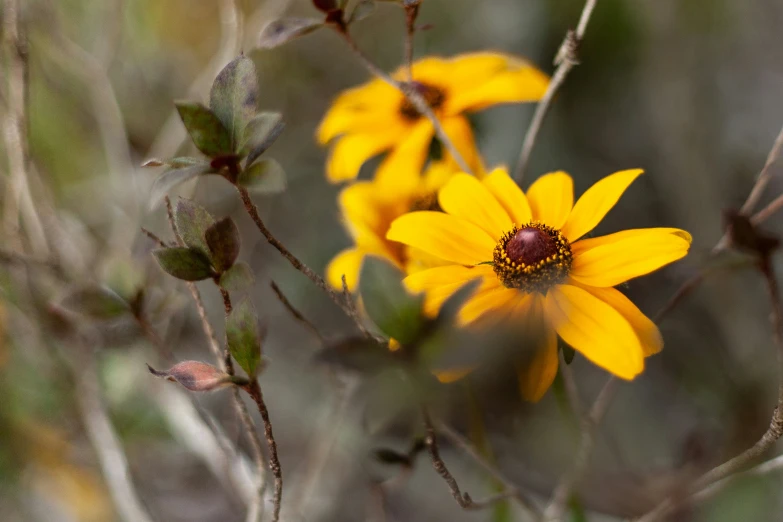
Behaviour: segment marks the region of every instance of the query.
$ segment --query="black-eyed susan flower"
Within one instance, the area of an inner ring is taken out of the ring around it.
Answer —
[[[594,184],[574,205],[572,177],[563,172],[550,173],[537,179],[525,194],[503,170],[497,169],[481,181],[469,175],[457,174],[440,190],[438,200],[443,212],[412,212],[393,221],[387,238],[420,249],[443,260],[448,264],[409,275],[405,281],[411,290],[424,292],[426,311],[434,314],[449,296],[468,281],[480,278],[480,286],[460,310],[460,321],[466,325],[491,313],[509,314],[527,320],[534,316],[546,331],[531,363],[519,369],[523,397],[537,401],[553,382],[558,366],[557,335],[595,364],[624,379],[632,379],[644,370],[644,358],[661,350],[663,341],[656,325],[614,286],[658,269],[687,255],[692,237],[683,230],[671,228],[632,229],[599,237],[583,239],[616,203],[629,185],[643,172],[639,170],[619,171]]]
[[[354,246],[339,252],[327,267],[327,281],[335,287],[341,289],[343,274],[350,290],[355,290],[362,262],[366,255],[374,255],[387,259],[406,273],[410,273],[442,264],[440,260],[415,249],[387,239],[386,235],[392,222],[398,217],[413,210],[433,210],[437,208],[437,192],[457,171],[451,164],[441,161],[431,163],[423,174],[416,170],[416,166],[411,164],[410,157],[401,156],[399,162],[392,162],[380,167],[373,180],[356,182],[342,190],[339,196],[339,204],[345,225],[354,242]]]
[[[412,67],[413,85],[432,108],[452,142],[474,173],[482,169],[481,160],[474,144],[473,134],[465,113],[481,110],[496,104],[535,101],[541,99],[547,88],[550,78],[523,59],[499,53],[481,52],[460,55],[450,59],[431,57],[415,62]],[[419,165],[419,171],[425,162],[434,133],[433,124],[425,117],[421,116],[400,91],[377,78],[363,85],[346,91],[338,96],[324,118],[317,132],[318,143],[333,145],[327,165],[327,176],[333,183],[356,178],[362,165],[370,158],[389,150],[387,161],[395,161],[395,156],[405,154],[412,155]],[[407,71],[400,69],[393,75],[396,80],[407,81]]]

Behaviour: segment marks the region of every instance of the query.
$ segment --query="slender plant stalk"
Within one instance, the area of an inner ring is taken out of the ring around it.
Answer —
[[[266,464],[260,438],[250,415],[240,395],[238,388],[232,387],[232,402],[249,438],[258,475],[258,494],[255,505],[249,508],[247,522],[260,522],[263,514],[263,501],[266,485],[265,477]],[[209,342],[210,348],[218,362],[219,367],[230,375],[235,375],[230,355],[226,356],[228,348],[222,349],[214,329],[209,321],[205,307],[199,291],[195,283],[189,282],[187,285],[196,306],[202,327]],[[184,243],[176,227],[173,209],[170,198],[166,195],[165,202],[169,224],[178,245],[183,247]]]
[[[335,304],[339,306],[347,316],[353,320],[359,330],[367,337],[371,336],[369,332],[353,309],[351,298],[331,288],[322,277],[305,264],[289,251],[272,233],[266,226],[248,192],[246,188],[236,185],[245,209],[261,233],[266,239],[294,268],[302,273],[329,296]]]
[[[540,130],[549,108],[557,92],[564,82],[569,73],[579,62],[577,56],[578,47],[581,43],[590,18],[598,0],[587,0],[582,11],[576,30],[569,30],[556,56],[554,61],[557,68],[543,97],[537,106],[530,125],[522,145],[514,175],[515,179],[518,183],[522,181]]]
[[[276,441],[273,434],[273,430],[267,407],[265,403],[261,389],[256,378],[245,388],[245,389],[256,404],[264,425],[264,432],[270,452],[270,457],[269,466],[275,481],[275,486],[273,516],[273,522],[279,521],[283,488],[283,483],[282,468],[279,460]]]
[[[773,339],[777,353],[779,379],[777,403],[768,428],[759,440],[752,446],[735,457],[703,474],[693,485],[682,499],[686,499],[699,493],[716,483],[744,470],[765,453],[783,436],[783,307],[781,303],[778,283],[770,258],[765,256],[760,262],[760,270],[766,279],[768,292],[771,305],[771,319],[773,330]],[[638,519],[638,522],[654,522],[663,519],[674,511],[680,504],[677,499],[668,498],[647,514]]]
[[[600,391],[587,416],[583,419],[578,449],[569,471],[563,475],[555,488],[541,520],[548,522],[558,522],[563,521],[568,502],[587,469],[594,445],[596,431],[607,410],[616,391],[617,379],[611,375]]]
[[[406,24],[405,53],[405,63],[409,82],[413,82],[413,72],[412,68],[414,51],[414,38],[416,30],[415,23],[419,13],[420,4],[416,4],[412,5],[404,5]]]
[[[478,510],[486,508],[506,499],[515,498],[520,494],[516,487],[509,488],[502,492],[490,496],[482,500],[474,501],[468,493],[462,491],[457,481],[450,471],[441,457],[434,424],[426,407],[421,407],[422,415],[426,431],[425,444],[431,459],[432,465],[435,470],[447,484],[452,495],[460,507],[466,510]],[[500,474],[496,469],[492,474]]]
[[[280,302],[293,317],[302,324],[322,343],[323,343],[325,339],[316,326],[301,313],[290,301],[275,282],[271,280],[270,286],[273,291]]]
[[[534,517],[539,517],[541,513],[534,501],[527,496],[510,480],[499,471],[496,466],[489,462],[469,441],[453,428],[442,421],[437,421],[437,430],[450,440],[453,444],[461,450],[498,482],[503,485],[504,489],[502,493],[509,497]]]

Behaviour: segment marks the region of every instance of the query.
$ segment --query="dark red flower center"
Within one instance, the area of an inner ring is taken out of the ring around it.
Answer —
[[[567,278],[572,262],[570,243],[558,230],[537,222],[531,222],[521,226],[516,226],[502,236],[494,250],[493,269],[505,287],[519,289],[524,291],[545,293],[551,286],[562,282]]]
[[[443,105],[446,99],[444,91],[437,87],[421,82],[414,81],[408,83],[407,86],[413,88],[426,102],[431,109],[438,109]],[[400,107],[400,112],[403,117],[412,120],[418,119],[421,115],[417,108],[405,97]]]
[[[506,245],[506,252],[509,258],[514,262],[518,264],[531,265],[535,264],[557,253],[557,245],[555,241],[551,236],[540,229],[532,226],[527,226],[518,230],[508,242]]]

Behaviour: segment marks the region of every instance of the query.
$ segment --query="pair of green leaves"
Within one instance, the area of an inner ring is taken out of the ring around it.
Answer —
[[[151,206],[155,205],[174,187],[190,179],[206,174],[221,174],[233,183],[243,186],[252,192],[275,193],[285,190],[285,172],[276,160],[259,158],[279,137],[285,127],[281,114],[273,112],[258,112],[259,88],[254,63],[249,57],[241,56],[231,62],[219,73],[212,86],[210,93],[209,108],[198,102],[186,101],[175,102],[176,107],[193,143],[207,158],[184,157],[167,160],[149,160],[143,165],[149,167],[167,166],[168,170],[154,183],[151,196]]]
[[[152,253],[164,271],[177,278],[188,281],[197,281],[215,277],[221,287],[229,291],[246,289],[253,284],[253,273],[245,262],[236,263],[241,244],[238,230],[232,219],[228,217],[217,220],[205,209],[191,200],[181,198],[177,203],[174,214],[176,228],[185,246],[160,248]]]

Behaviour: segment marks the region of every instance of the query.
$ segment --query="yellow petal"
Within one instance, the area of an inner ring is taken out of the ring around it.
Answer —
[[[571,211],[573,204],[573,180],[566,172],[558,171],[540,176],[530,187],[527,192],[527,197],[531,208],[533,219],[540,221],[549,226],[558,229],[562,227]]]
[[[459,322],[463,325],[469,324],[479,319],[486,314],[491,313],[500,314],[509,311],[510,305],[517,303],[521,293],[515,289],[504,288],[498,280],[497,285],[476,293],[466,302],[460,310],[459,317]]]
[[[399,109],[404,96],[396,89],[379,80],[372,80],[366,84],[345,91],[337,97],[324,117],[317,131],[317,139],[320,144],[325,144],[340,135],[354,132],[361,133],[372,133],[388,130],[390,126],[403,126],[407,123],[399,115]]]
[[[630,324],[636,333],[640,341],[645,357],[653,355],[661,351],[663,347],[663,340],[660,332],[658,328],[630,299],[615,288],[584,287],[585,290],[611,306],[621,314]]]
[[[518,368],[518,379],[522,396],[526,401],[535,402],[539,401],[550,387],[556,376],[559,362],[558,355],[557,336],[553,328],[547,328],[540,345],[531,359]]]
[[[432,287],[425,292],[424,307],[424,311],[427,316],[436,316],[445,301],[464,286],[465,282],[461,281],[455,283],[445,284],[442,286]],[[499,281],[493,273],[491,276],[485,276],[480,279],[479,287],[475,291],[474,296],[487,290],[495,289],[499,289]]]
[[[339,196],[339,203],[342,211],[345,224],[355,243],[368,253],[372,253],[391,259],[399,265],[402,260],[403,246],[389,241],[385,237],[391,222],[397,217],[407,211],[407,200],[397,201],[385,199],[385,194],[374,183],[363,181],[352,184],[342,190]]]
[[[618,172],[604,178],[596,183],[581,196],[575,205],[562,229],[563,233],[569,241],[575,241],[594,228],[614,206],[627,188],[637,177],[644,172],[640,169],[635,169]]]
[[[460,380],[470,374],[476,368],[473,366],[469,366],[467,367],[461,367],[443,370],[438,370],[434,372],[434,374],[438,381],[444,384],[449,384]]]
[[[487,176],[481,181],[484,185],[494,196],[503,207],[511,218],[514,223],[521,225],[530,222],[532,218],[531,210],[527,198],[524,193],[511,178],[505,168],[496,168]]]
[[[658,229],[647,229],[647,233],[637,233],[587,249],[580,248],[573,261],[570,274],[573,279],[585,285],[601,287],[611,287],[654,271],[685,256],[689,250],[690,242],[678,233],[662,232]]]
[[[443,128],[448,137],[470,169],[472,173],[480,177],[484,172],[484,166],[475,142],[475,138],[469,122],[467,119],[461,116],[455,116],[453,117],[443,118],[441,122]],[[459,165],[448,150],[444,147],[444,159],[447,163],[452,164],[456,169]]]
[[[365,252],[355,248],[351,248],[342,251],[333,258],[328,265],[326,270],[327,282],[333,287],[337,289],[342,289],[342,276],[345,275],[346,279],[346,283],[350,291],[356,290],[360,271]]]
[[[335,183],[356,178],[362,165],[370,158],[390,148],[403,137],[387,131],[373,134],[353,134],[344,136],[337,141],[331,150],[327,165],[327,177],[330,182]]]
[[[658,227],[656,228],[630,229],[603,236],[579,240],[571,245],[572,253],[576,256],[595,247],[634,237],[646,236],[654,231],[661,234],[666,233],[677,235],[686,241],[690,244],[692,241],[692,236],[686,231],[675,228]]]
[[[495,276],[492,267],[488,265],[468,266],[454,265],[445,266],[427,269],[407,276],[404,281],[407,287],[414,292],[425,292],[433,288],[453,284],[464,284],[477,278]]]
[[[434,130],[431,122],[426,119],[420,119],[413,127],[401,143],[390,152],[378,168],[374,180],[380,190],[384,192],[386,198],[395,198],[410,199],[414,194],[421,181],[422,171],[427,158]]]
[[[480,227],[495,240],[499,240],[502,234],[510,230],[513,225],[508,214],[498,201],[483,184],[473,176],[463,173],[454,175],[438,193],[438,200],[442,209],[448,214],[465,219]]]
[[[546,298],[546,314],[563,340],[595,364],[624,379],[631,380],[644,370],[644,356],[639,339],[628,321],[614,308],[583,289],[569,285],[560,285],[549,291]]]
[[[496,104],[535,101],[542,98],[549,84],[549,77],[522,58],[497,53],[484,52],[461,55],[451,61],[447,78],[450,87],[445,110],[450,114],[456,114],[465,111],[477,111]]]
[[[472,265],[492,260],[495,242],[486,232],[466,220],[439,212],[423,211],[406,214],[396,219],[392,224],[387,234],[388,239],[419,248],[439,258],[459,264]]]

